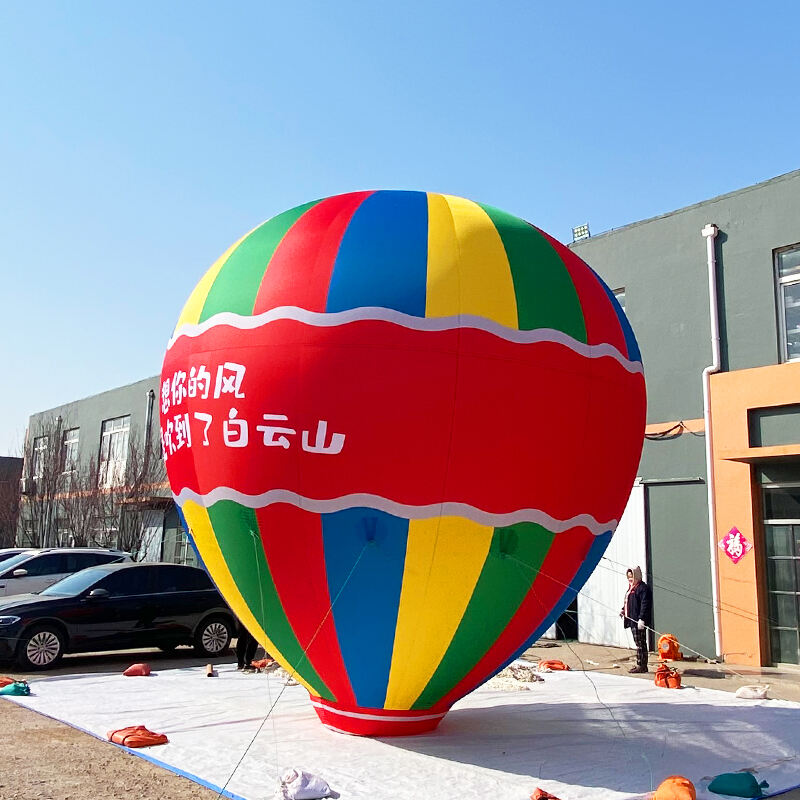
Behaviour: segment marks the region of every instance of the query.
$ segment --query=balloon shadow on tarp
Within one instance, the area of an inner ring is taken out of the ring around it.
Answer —
[[[439,759],[527,777],[532,791],[538,778],[570,785],[635,794],[653,791],[666,776],[683,773],[703,789],[702,779],[724,772],[751,769],[770,782],[769,793],[784,791],[800,784],[800,776],[790,779],[786,768],[783,781],[771,779],[769,765],[779,766],[796,760],[800,749],[800,712],[795,708],[750,705],[744,706],[657,702],[631,704],[535,703],[528,698],[523,702],[510,701],[490,706],[451,710],[435,732],[421,736],[382,739],[388,745]]]

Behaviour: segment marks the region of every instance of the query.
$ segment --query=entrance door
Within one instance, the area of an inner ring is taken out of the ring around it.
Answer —
[[[763,488],[764,510],[764,529],[766,560],[766,571],[771,659],[773,663],[800,664],[800,485],[772,485]]]
[[[774,663],[800,664],[800,638],[798,621],[800,617],[800,522],[796,524],[765,524],[765,529],[767,564],[767,581],[771,656]]]

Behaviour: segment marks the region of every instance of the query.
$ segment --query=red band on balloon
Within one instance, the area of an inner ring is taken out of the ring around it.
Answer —
[[[307,509],[322,513],[338,509],[330,502],[354,494],[367,494],[349,505],[369,505],[402,516],[417,517],[453,513],[486,524],[509,524],[518,520],[497,517],[533,508],[561,521],[587,513],[597,521],[597,534],[606,522],[620,518],[638,464],[645,409],[643,374],[629,371],[613,357],[590,358],[554,342],[517,343],[479,329],[419,330],[380,320],[357,321],[330,327],[283,319],[247,331],[220,324],[195,337],[181,336],[166,354],[163,373],[173,394],[161,405],[172,492],[189,489],[203,496],[220,486],[260,498],[251,502],[256,507],[285,497],[264,494],[276,490],[297,494]],[[207,399],[175,391],[176,379],[201,365],[212,376]],[[179,425],[188,424],[191,441],[174,438]],[[576,474],[575,463],[587,480],[578,483],[563,476]]]

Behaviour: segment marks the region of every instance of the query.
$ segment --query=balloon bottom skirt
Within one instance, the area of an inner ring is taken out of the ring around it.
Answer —
[[[434,730],[445,716],[448,711],[434,712],[427,710],[393,710],[366,708],[355,706],[345,706],[312,696],[311,701],[320,720],[325,726],[336,731],[352,735],[372,737],[407,736],[422,734]]]

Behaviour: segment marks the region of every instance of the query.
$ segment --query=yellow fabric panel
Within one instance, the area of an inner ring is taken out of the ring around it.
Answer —
[[[445,653],[461,621],[487,557],[494,529],[459,517],[443,517],[410,521],[404,572],[385,708],[400,710],[409,709],[426,686]]]
[[[234,243],[216,260],[199,281],[189,297],[182,310],[175,328],[175,333],[183,324],[196,324],[199,320],[211,287],[216,279],[219,272],[233,252],[255,229],[254,228]]]
[[[459,253],[453,219],[446,198],[440,194],[428,193],[428,260],[426,288],[426,317],[442,317],[456,315],[460,312],[458,263]]]
[[[459,197],[429,194],[428,266],[426,312],[427,317],[471,314],[490,319],[513,329],[518,327],[516,298],[510,266],[501,238],[486,212],[474,202]]]
[[[214,535],[207,509],[192,501],[187,500],[181,509],[201,557],[207,568],[231,609],[269,654],[285,665],[289,663],[275,646],[252,613],[237,587]],[[312,695],[317,692],[294,671],[292,677],[304,686]]]

